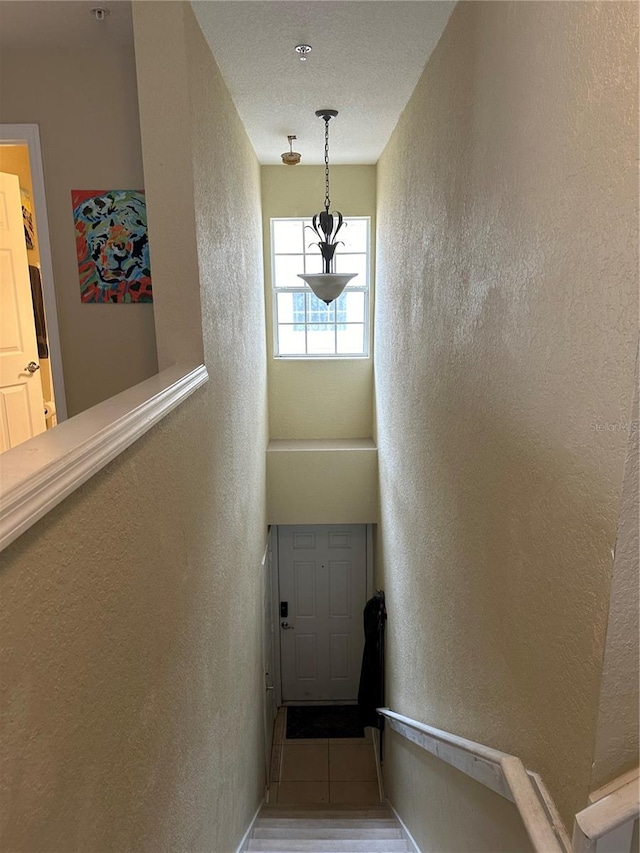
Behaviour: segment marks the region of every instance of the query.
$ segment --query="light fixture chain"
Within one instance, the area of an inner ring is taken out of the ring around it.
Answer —
[[[325,117],[325,209],[328,214],[330,207],[329,176],[329,119]]]

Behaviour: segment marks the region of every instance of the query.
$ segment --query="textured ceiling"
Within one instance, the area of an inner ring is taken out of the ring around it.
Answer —
[[[191,2],[261,163],[281,163],[280,154],[288,148],[287,134],[297,134],[295,149],[302,154],[302,164],[322,163],[324,127],[314,110],[325,107],[339,110],[339,116],[331,122],[331,163],[356,164],[376,163],[455,5],[445,0],[197,0]],[[131,3],[123,0],[5,0],[0,3],[0,47],[97,47],[103,44],[132,44]],[[294,49],[299,42],[313,45],[308,61],[301,63]],[[98,5],[111,11],[103,22],[96,21],[90,10]]]
[[[125,45],[133,43],[131,4],[122,0],[39,0],[4,0],[0,5],[0,47],[4,48],[29,46],[34,47],[98,47],[106,42],[113,45]],[[97,21],[90,10],[97,6],[107,9],[111,13],[102,21]]]
[[[339,110],[339,116],[331,122],[331,163],[350,164],[376,163],[456,4],[442,0],[266,0],[257,3],[251,0],[193,0],[192,6],[223,75],[261,163],[281,163],[280,154],[288,148],[287,134],[298,135],[294,148],[302,154],[302,164],[322,163],[324,125],[315,115],[315,109],[327,107]],[[309,43],[313,48],[307,62],[301,62],[294,49],[298,43]]]

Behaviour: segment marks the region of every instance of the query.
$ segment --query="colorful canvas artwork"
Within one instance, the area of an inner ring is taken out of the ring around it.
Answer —
[[[152,289],[149,256],[145,200],[143,191],[123,190],[72,190],[72,199],[81,293],[81,301],[88,303],[113,303],[152,302]]]

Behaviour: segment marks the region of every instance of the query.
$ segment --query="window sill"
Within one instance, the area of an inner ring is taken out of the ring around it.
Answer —
[[[267,452],[316,451],[378,451],[374,440],[370,438],[353,439],[271,439],[268,443]]]
[[[368,361],[371,357],[368,353],[361,355],[279,355],[274,355],[273,358],[276,361],[322,361],[326,362],[343,361]]]
[[[0,456],[0,552],[72,492],[133,443],[209,379],[205,365],[190,367],[176,365],[109,399],[6,452]]]

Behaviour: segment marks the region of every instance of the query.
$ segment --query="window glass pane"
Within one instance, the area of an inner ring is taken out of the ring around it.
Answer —
[[[306,293],[297,293],[292,295],[293,297],[292,301],[293,309],[293,321],[295,324],[295,331],[304,331],[306,318],[305,309],[305,303]]]
[[[297,277],[297,274],[303,272],[303,260],[302,256],[276,256],[274,262],[275,279],[274,284],[275,287],[299,287],[303,284],[302,280]]]
[[[366,252],[367,248],[367,238],[368,220],[350,220],[344,224],[339,234],[339,238],[344,242],[344,247],[341,247],[342,251],[349,252]]]
[[[349,354],[360,354],[364,353],[364,324],[346,324],[340,326],[337,333],[337,351],[340,355],[342,353]]]
[[[301,253],[303,250],[303,225],[302,221],[282,221],[274,220],[273,225],[273,252],[277,254],[280,253]]]
[[[305,262],[306,267],[305,272],[310,273],[320,273],[323,271],[322,264],[322,258],[319,253],[315,255],[307,255]]]
[[[348,287],[356,286],[363,287],[367,286],[367,279],[366,275],[367,269],[367,262],[366,255],[351,255],[342,253],[338,250],[336,253],[336,273],[357,273],[356,277],[349,282]]]
[[[298,326],[284,325],[278,324],[278,353],[287,355],[305,354],[305,339],[304,326],[301,327],[302,331],[298,330]]]
[[[279,293],[277,296],[277,315],[279,323],[287,323],[300,322],[297,316],[294,317],[294,298],[300,294],[286,293]],[[304,322],[304,305],[303,310],[302,322]]]
[[[320,256],[320,250],[318,245],[318,238],[312,228],[306,228],[304,231],[304,250],[306,254]]]
[[[364,312],[365,308],[365,296],[363,292],[343,292],[337,301],[337,315],[338,323],[351,322],[363,323],[365,320]]]
[[[321,330],[315,330],[310,326],[307,333],[307,345],[309,354],[320,355],[322,354],[329,355],[335,354],[335,335],[334,326],[332,325],[329,327],[325,327]]]
[[[328,305],[316,297],[312,292],[307,295],[307,322],[312,329],[316,331],[332,331],[334,322],[335,314],[334,302]]]

